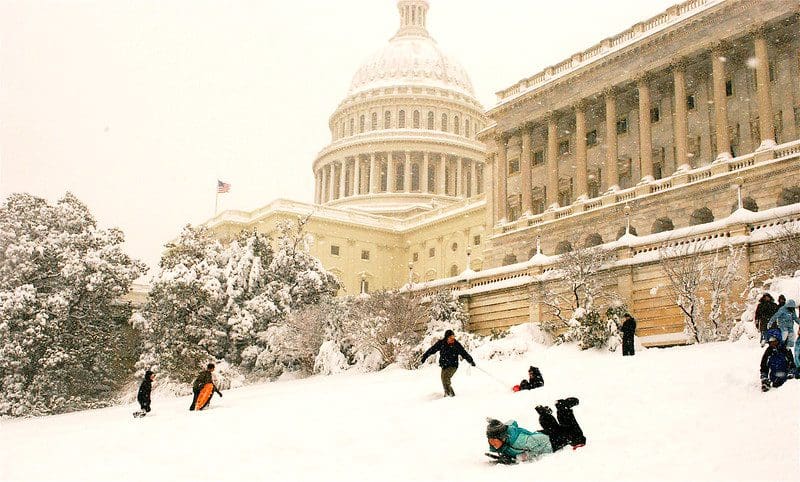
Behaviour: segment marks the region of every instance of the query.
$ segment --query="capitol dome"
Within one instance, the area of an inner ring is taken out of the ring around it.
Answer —
[[[426,18],[429,6],[426,0],[397,0],[397,6],[400,17],[400,28],[386,45],[371,56],[356,71],[347,94],[329,119],[332,142],[320,151],[313,165],[316,182],[314,202],[328,206],[396,217],[407,217],[445,205],[467,201],[484,194],[487,175],[484,171],[486,147],[477,140],[477,133],[488,124],[483,107],[475,97],[472,84],[464,68],[451,57],[443,53],[427,31]]]
[[[395,36],[385,47],[374,54],[359,68],[352,80],[348,95],[376,88],[398,85],[431,86],[454,90],[469,96],[475,96],[472,84],[466,72],[459,63],[444,53],[426,31],[426,35],[408,34]]]

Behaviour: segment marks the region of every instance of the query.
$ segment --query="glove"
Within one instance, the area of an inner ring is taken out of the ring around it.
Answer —
[[[474,367],[476,367],[476,364],[473,362],[471,362],[471,365]]]

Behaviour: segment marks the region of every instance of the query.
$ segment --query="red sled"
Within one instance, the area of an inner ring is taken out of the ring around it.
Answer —
[[[512,387],[512,391],[514,392],[517,392],[521,390],[520,385],[515,385]]]
[[[194,408],[195,411],[204,409],[209,403],[214,390],[214,385],[211,383],[206,383],[200,391],[196,400]]]

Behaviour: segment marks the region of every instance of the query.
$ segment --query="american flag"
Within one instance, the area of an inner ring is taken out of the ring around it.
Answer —
[[[217,193],[227,193],[230,191],[231,185],[222,181],[218,180],[217,183]]]

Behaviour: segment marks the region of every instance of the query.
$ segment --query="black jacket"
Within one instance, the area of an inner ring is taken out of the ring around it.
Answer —
[[[768,323],[771,318],[778,310],[778,305],[772,301],[761,300],[758,305],[755,314],[755,320],[760,331],[765,331],[768,327]]]
[[[768,346],[763,354],[760,366],[761,379],[767,378],[771,370],[772,371],[791,371],[795,369],[795,365],[792,353],[782,344],[778,344],[776,347]]]
[[[150,379],[151,371],[147,371],[143,380],[140,386],[137,397],[138,402],[142,404],[150,404],[151,400],[151,395],[152,383]]]
[[[427,358],[437,351],[440,352],[439,361],[439,366],[443,368],[457,368],[459,364],[459,355],[474,366],[475,364],[472,358],[457,340],[451,345],[447,344],[446,339],[441,339],[425,352],[422,357],[421,363],[424,363]]]
[[[623,323],[621,329],[624,337],[632,338],[634,336],[636,328],[636,323],[635,319],[631,317],[627,319]]]

